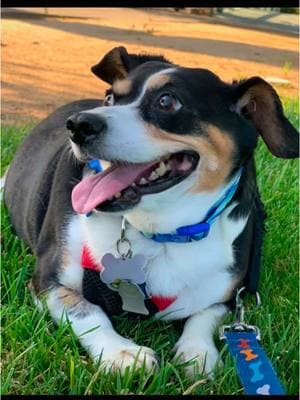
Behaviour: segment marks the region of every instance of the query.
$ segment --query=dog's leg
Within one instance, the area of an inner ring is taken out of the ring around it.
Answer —
[[[151,369],[157,362],[154,351],[147,347],[139,346],[132,341],[121,336],[114,330],[109,319],[99,306],[94,305],[86,300],[79,292],[64,286],[58,286],[49,290],[46,296],[46,303],[52,316],[57,323],[63,322],[67,320],[71,323],[72,328],[82,345],[96,362],[101,358],[102,367],[107,370],[111,368],[120,370],[124,372],[126,367],[135,364],[137,368],[141,367],[144,361],[146,369]]]
[[[218,353],[213,340],[213,333],[215,328],[228,310],[226,306],[220,304],[208,308],[190,317],[185,324],[183,332],[175,346],[176,353],[175,356],[175,360],[179,360],[181,362],[185,362],[193,359],[196,362],[186,367],[186,374],[192,378],[196,373],[210,373],[214,367],[218,359]]]

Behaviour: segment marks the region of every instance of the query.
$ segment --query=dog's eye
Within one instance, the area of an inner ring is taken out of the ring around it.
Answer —
[[[112,106],[114,103],[114,97],[113,93],[109,93],[111,94],[107,94],[104,100],[103,105],[106,106]]]
[[[163,110],[169,112],[175,111],[179,110],[182,106],[182,105],[178,99],[173,95],[169,94],[163,94],[159,99],[159,107]]]

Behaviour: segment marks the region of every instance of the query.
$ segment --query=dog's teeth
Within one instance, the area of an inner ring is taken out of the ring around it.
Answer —
[[[136,183],[134,181],[131,185],[132,187],[136,187]]]
[[[116,198],[120,198],[121,196],[121,192],[117,192],[114,196]]]
[[[192,166],[192,164],[188,157],[185,155],[184,155],[182,163],[179,165],[178,169],[181,171],[188,171]]]
[[[148,182],[145,178],[141,178],[139,182],[140,185],[144,185],[148,183]]]
[[[153,181],[159,178],[159,175],[155,172],[157,171],[152,171],[151,174],[148,179],[151,181]]]
[[[167,167],[163,161],[161,161],[158,168],[154,171],[158,174],[158,176],[162,177],[167,171]]]

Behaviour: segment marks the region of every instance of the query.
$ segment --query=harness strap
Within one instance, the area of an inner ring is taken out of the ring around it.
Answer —
[[[87,269],[88,269],[99,272],[102,271],[103,268],[101,264],[96,262],[93,257],[89,249],[85,244],[82,249],[81,262],[81,267]]]

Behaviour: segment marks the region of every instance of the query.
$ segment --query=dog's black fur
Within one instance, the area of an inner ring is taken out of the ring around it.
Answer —
[[[161,56],[140,56],[128,53],[124,47],[118,47],[109,52],[92,70],[95,75],[113,86],[106,93],[113,93],[115,105],[130,105],[109,110],[102,108],[109,100],[79,100],[61,107],[44,120],[27,136],[9,168],[5,185],[4,198],[16,233],[30,246],[37,259],[33,280],[35,296],[45,292],[49,311],[58,323],[66,311],[75,333],[94,359],[103,358],[108,367],[132,365],[134,357],[141,352],[139,363],[146,359],[148,370],[156,360],[154,352],[118,335],[112,328],[106,315],[114,315],[123,311],[119,294],[111,290],[102,282],[98,271],[83,271],[79,253],[84,249],[86,237],[78,235],[78,222],[85,222],[93,234],[94,226],[75,214],[71,202],[71,194],[75,185],[85,177],[86,161],[92,157],[116,163],[120,159],[112,159],[104,153],[110,147],[115,149],[116,141],[106,147],[101,145],[109,136],[105,117],[113,115],[118,123],[121,110],[131,110],[129,125],[136,127],[134,120],[142,120],[142,129],[132,129],[135,133],[141,130],[139,146],[133,148],[142,153],[149,134],[159,147],[164,140],[174,140],[178,147],[178,138],[185,138],[193,151],[200,154],[218,157],[217,168],[211,163],[209,171],[218,171],[214,189],[222,187],[242,169],[242,173],[236,193],[231,201],[237,204],[226,218],[226,224],[234,241],[230,250],[234,255],[233,261],[224,262],[224,286],[215,292],[211,284],[214,272],[208,274],[205,295],[210,306],[196,303],[199,310],[193,310],[189,295],[183,298],[183,314],[178,316],[189,319],[177,344],[184,357],[196,357],[201,368],[208,372],[216,361],[216,353],[212,341],[214,325],[229,306],[234,305],[234,291],[243,284],[249,292],[256,293],[261,260],[265,213],[256,182],[255,162],[253,154],[260,135],[273,155],[284,158],[299,157],[299,135],[284,115],[281,103],[274,89],[261,78],[257,77],[227,85],[210,71],[177,67]],[[118,211],[133,207],[137,204],[120,194],[112,199],[107,199],[96,207],[103,211]],[[166,89],[175,96],[179,96],[180,112],[167,114],[156,105]],[[172,67],[172,72],[164,76],[163,85],[148,86],[154,73]],[[233,242],[223,236],[217,239],[218,246],[224,249]],[[148,302],[148,311],[155,313],[159,310],[149,297]],[[207,254],[208,271],[214,262],[210,248]],[[123,81],[123,92],[116,93],[116,79]],[[192,325],[197,334],[190,350],[191,335],[189,329]],[[247,223],[240,234],[234,229],[247,218]],[[78,151],[79,158],[75,158],[71,150],[70,138]],[[181,265],[177,262],[176,278],[181,284]],[[131,105],[141,92],[145,82],[146,91],[138,102]],[[209,325],[199,343],[198,330]],[[93,330],[96,323],[101,328],[84,337],[81,333]],[[130,129],[126,126],[121,140],[125,143]],[[198,262],[191,260],[193,275],[198,267]],[[169,285],[176,280],[169,280],[166,272],[164,281]],[[119,133],[120,125],[116,123],[113,134]],[[69,226],[74,236],[72,240],[67,235]],[[141,198],[143,189],[138,187],[136,192]],[[165,259],[165,266],[169,266],[170,257]],[[208,245],[216,245],[213,237]],[[157,147],[148,152],[153,156]],[[127,162],[142,162],[128,158]],[[92,290],[86,290],[92,281]],[[161,268],[161,257],[157,266]],[[216,176],[211,173],[207,179]],[[209,185],[203,189],[209,191]]]
[[[60,253],[63,229],[67,216],[73,213],[70,201],[71,190],[81,178],[84,164],[74,160],[70,153],[68,136],[65,125],[68,118],[73,114],[100,106],[103,102],[96,100],[80,100],[61,107],[43,121],[30,133],[17,153],[9,170],[5,187],[5,201],[10,213],[12,223],[17,233],[31,248],[39,259],[34,278],[36,289],[43,290],[49,286],[49,281],[55,280],[56,265],[60,263]],[[274,101],[277,126],[267,114],[253,120],[256,131],[264,133],[264,125],[270,123],[272,131],[282,130],[286,133],[280,136],[281,143],[276,146],[275,155],[287,158],[298,157],[298,134],[284,116],[280,100],[271,86],[258,77],[231,86],[224,83],[209,71],[186,70],[177,83],[182,86],[184,81],[189,83],[184,92],[190,99],[194,97],[195,106],[202,104],[200,111],[202,120],[211,122],[223,129],[232,132],[235,125],[235,138],[239,143],[239,157],[236,161],[236,165],[244,164],[244,170],[238,190],[233,200],[238,200],[239,206],[234,209],[233,215],[246,215],[251,209],[251,214],[246,229],[235,242],[237,254],[236,267],[248,265],[247,282],[256,270],[255,276],[259,268],[264,214],[256,183],[254,161],[248,149],[254,147],[256,141],[251,120],[251,109],[243,108],[242,113],[249,122],[233,113],[229,122],[222,104],[215,101],[223,93],[224,104],[234,104],[252,85],[262,85],[264,90],[268,92]],[[129,96],[124,100],[116,98],[117,104],[128,103],[134,98],[142,82],[153,72],[172,64],[161,56],[145,56],[129,55],[124,48],[119,48],[123,66],[131,75],[135,84]],[[149,112],[146,104],[141,104],[141,112],[144,119],[178,134],[190,131],[195,123],[195,113],[191,110],[189,115],[181,115],[181,120],[176,120],[173,125]],[[116,72],[112,51],[98,64],[92,67],[92,71],[103,80],[112,83],[116,76],[123,78],[124,71]],[[142,65],[143,70],[139,79],[135,79],[135,68]],[[206,101],[200,102],[196,96],[200,91]],[[214,90],[218,90],[218,96],[214,96]],[[252,290],[257,286],[252,283]],[[274,148],[272,143],[268,146]]]
[[[257,289],[263,234],[263,223],[265,215],[256,182],[256,176],[253,153],[259,135],[261,135],[272,153],[278,157],[293,158],[299,156],[299,137],[296,131],[284,116],[280,101],[275,91],[268,83],[257,77],[231,85],[223,83],[215,74],[205,70],[182,69],[175,79],[182,95],[193,107],[180,114],[172,121],[166,116],[151,110],[150,99],[145,98],[140,107],[140,112],[143,119],[160,128],[179,135],[190,134],[198,120],[210,123],[232,136],[238,148],[230,176],[234,174],[240,166],[244,168],[238,189],[232,201],[237,201],[238,205],[231,213],[232,219],[250,214],[246,227],[234,243],[236,257],[235,264],[231,267],[235,273],[241,276],[249,291],[254,293]],[[77,160],[71,155],[66,122],[69,117],[79,112],[101,106],[103,102],[97,99],[76,101],[61,107],[38,125],[27,137],[17,153],[8,171],[5,188],[5,202],[10,214],[11,220],[17,234],[30,246],[37,258],[37,265],[33,279],[35,291],[39,293],[57,284],[57,271],[62,262],[62,252],[65,228],[70,216],[74,213],[71,204],[71,193],[74,185],[81,180],[85,163]],[[122,79],[129,73],[134,84],[128,96],[115,98],[117,104],[130,103],[140,89],[143,81],[155,71],[174,65],[160,56],[140,56],[128,54],[124,48],[120,48],[111,52],[97,65],[91,68],[97,76],[111,84],[117,78]],[[257,106],[248,101],[238,112],[228,112],[231,106],[250,91]],[[93,142],[90,152],[94,158],[102,158]],[[197,97],[199,93],[203,93],[201,100]]]

